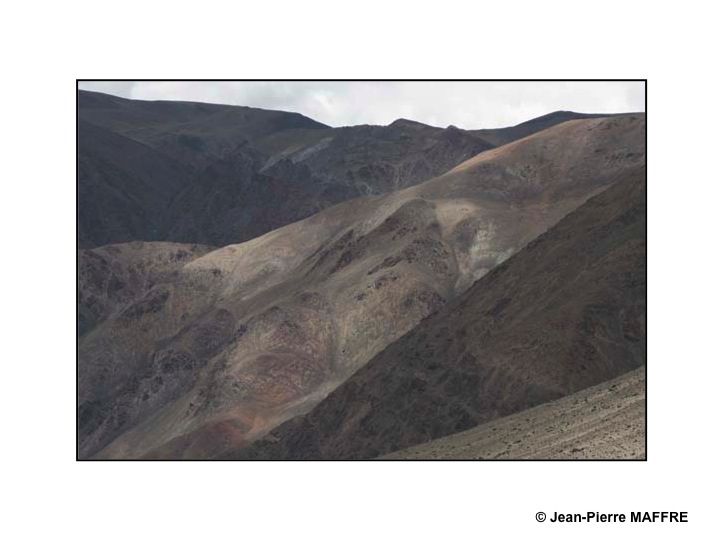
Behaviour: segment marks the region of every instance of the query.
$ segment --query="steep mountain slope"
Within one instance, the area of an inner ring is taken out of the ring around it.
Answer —
[[[384,194],[417,184],[444,173],[456,165],[494,146],[487,138],[506,143],[578,116],[573,113],[558,113],[504,130],[467,131],[451,127],[443,129],[401,119],[387,126],[360,126],[331,128],[298,114],[234,106],[196,103],[128,100],[99,93],[80,91],[78,97],[80,171],[79,240],[81,248],[134,240],[197,243],[220,246],[249,240],[274,229],[299,220],[338,203],[360,196]]]
[[[140,300],[112,316],[81,339],[79,359],[80,455],[104,457],[214,457],[250,442],[288,418],[307,411],[365,363],[447,301],[462,293],[475,281],[594,194],[644,162],[644,116],[567,122],[501,149],[486,152],[436,179],[388,195],[356,198],[242,244],[217,249],[184,265],[172,281],[150,288]]]
[[[386,459],[644,459],[646,454],[645,443],[645,367],[563,398],[482,425],[472,429],[383,456]]]
[[[247,449],[229,453],[230,457],[278,459],[347,459],[370,458],[448,435],[577,391],[641,366],[645,360],[646,250],[645,168],[640,166],[624,173],[622,180],[597,195],[472,286],[466,293],[453,301],[376,356],[307,415],[293,419]]]

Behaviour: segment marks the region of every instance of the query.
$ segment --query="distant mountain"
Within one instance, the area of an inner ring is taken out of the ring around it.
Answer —
[[[524,137],[566,121],[571,120],[619,116],[615,114],[596,114],[578,113],[570,111],[557,111],[526,121],[514,126],[503,128],[485,129],[473,130],[472,133],[479,136],[495,146],[500,146]]]
[[[297,113],[267,110],[248,107],[176,101],[154,101],[132,100],[95,92],[78,91],[78,117],[84,122],[98,126],[142,143],[165,154],[170,158],[198,170],[246,143],[284,130],[301,129],[327,129],[327,126]]]
[[[399,121],[387,126],[361,126],[333,129],[298,114],[242,107],[181,102],[155,102],[131,100],[82,90],[79,94],[80,215],[79,240],[82,247],[135,240],[160,240],[224,245],[247,240],[307,216],[339,202],[362,195],[386,193],[430,178],[492,146],[476,136],[459,130],[444,130],[409,121]],[[125,170],[135,163],[147,163],[149,170]],[[128,186],[126,192],[118,189],[118,185]]]
[[[293,130],[326,130],[326,126],[298,114],[230,106],[180,102],[153,102],[129,100],[98,93],[81,91],[78,96],[78,139],[79,241],[81,247],[92,247],[116,242],[171,240],[190,242],[200,238],[211,244],[227,243],[213,230],[202,230],[206,222],[227,217],[215,214],[213,186],[204,185],[217,169],[229,162],[236,173],[223,179],[232,189],[224,196],[232,208],[253,211],[252,200],[232,198],[243,186],[258,180],[257,172],[268,158],[249,147],[249,141],[282,131]],[[237,236],[237,226],[227,233]]]
[[[78,233],[80,246],[94,246],[136,240],[158,240],[163,237],[166,226],[165,213],[157,210],[168,205],[169,197],[190,184],[192,177],[185,168],[164,154],[142,143],[81,120],[78,126]]]
[[[286,420],[324,406],[326,396],[387,347],[448,302],[455,302],[477,281],[596,194],[645,164],[645,115],[566,122],[510,144],[478,154],[434,179],[386,194],[354,198],[246,242],[202,253],[200,248],[187,249],[189,263],[166,267],[166,254],[173,253],[174,247],[148,245],[146,259],[159,261],[154,286],[133,288],[128,296],[97,293],[99,306],[94,325],[79,340],[79,394],[80,457],[131,457],[216,458],[246,446]],[[390,129],[379,129],[372,144],[395,149],[396,129],[432,130],[438,140],[455,132],[401,124]],[[540,379],[535,397],[540,400],[562,395],[562,389]],[[338,143],[354,149],[353,138],[373,127],[337,132]],[[497,412],[489,409],[454,419],[460,428]],[[121,282],[126,280],[122,266],[136,259],[122,255],[111,258]],[[265,143],[290,148],[293,137],[286,133]],[[439,409],[439,433],[447,429],[446,411]],[[591,375],[578,380],[578,388],[602,373],[591,369]],[[506,403],[502,412],[511,412],[520,401]],[[414,441],[411,430],[397,436]],[[609,366],[604,375],[613,376],[617,366]]]
[[[221,246],[246,241],[354,197],[384,194],[415,185],[442,174],[462,162],[482,152],[572,118],[587,116],[573,113],[556,113],[508,129],[468,131],[450,127],[445,130],[401,118],[387,126],[360,126],[331,128],[299,114],[236,106],[183,102],[130,100],[99,93],[80,91],[78,95],[79,167],[79,245],[84,248],[129,241],[166,241]]]
[[[296,417],[247,449],[230,452],[227,457],[273,459],[353,459],[372,458],[441,437],[565,396],[644,365],[646,352],[645,318],[646,308],[646,199],[644,166],[625,171],[614,185],[579,207],[508,260],[496,267],[465,292],[382,351],[305,416]]]

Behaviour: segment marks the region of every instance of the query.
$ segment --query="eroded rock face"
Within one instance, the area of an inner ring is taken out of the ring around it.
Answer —
[[[286,420],[309,411],[374,357],[448,302],[455,302],[478,278],[493,279],[493,269],[598,191],[605,189],[638,164],[644,154],[644,121],[641,116],[607,120],[588,120],[561,125],[504,148],[491,150],[441,176],[394,193],[350,200],[247,242],[216,249],[173,268],[171,278],[141,289],[119,308],[103,315],[95,328],[81,338],[79,356],[79,393],[82,421],[80,457],[157,457],[216,458],[250,444]],[[447,331],[483,335],[511,312],[521,297],[512,284],[482,309],[489,314],[480,327],[471,329],[461,324],[436,331],[440,335],[418,349],[418,362],[439,351],[452,351]],[[442,381],[435,399],[444,400],[443,392],[463,394],[468,381],[498,380],[498,393],[520,382],[490,366],[478,372],[478,352],[457,350],[457,363],[466,367]],[[619,332],[642,342],[636,309],[625,305]],[[592,332],[616,332],[596,321],[606,303],[595,302],[582,321]],[[446,411],[459,430],[482,417],[480,413],[459,408]],[[548,397],[549,387],[540,382],[523,390],[537,402]],[[435,380],[403,381],[408,399]],[[491,407],[494,393],[478,397],[477,408]],[[619,160],[606,158],[620,147],[634,155]],[[390,433],[366,422],[361,428],[369,432]],[[437,376],[445,370],[444,363],[437,361]],[[88,284],[103,281],[88,275]]]
[[[197,257],[209,252],[211,248],[199,245],[163,243],[138,243],[116,244],[90,250],[79,250],[78,255],[78,334],[82,336],[114,312],[124,311],[126,320],[130,320],[144,309],[156,309],[161,307],[163,292],[148,292],[156,285],[173,280],[182,266]]]

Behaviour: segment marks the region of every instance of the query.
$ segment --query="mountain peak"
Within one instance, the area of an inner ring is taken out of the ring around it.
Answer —
[[[424,128],[431,127],[426,124],[412,120],[407,119],[403,118],[398,118],[390,124],[389,123],[388,127],[403,127],[416,128],[420,127]]]

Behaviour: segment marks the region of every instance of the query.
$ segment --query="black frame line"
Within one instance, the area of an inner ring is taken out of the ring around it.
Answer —
[[[277,462],[356,462],[360,461],[413,462],[558,462],[575,462],[579,463],[600,462],[631,462],[642,463],[648,461],[648,410],[647,313],[646,308],[645,333],[646,337],[645,358],[645,459],[622,458],[618,459],[600,458],[576,459],[563,458],[509,459],[391,459],[387,458],[361,459],[290,459],[279,460],[257,459],[232,459],[224,460],[202,459],[121,459],[117,458],[107,459],[88,458],[79,459],[79,421],[78,417],[79,399],[78,387],[79,373],[79,336],[77,332],[77,323],[79,315],[79,240],[78,236],[79,226],[79,86],[81,82],[268,82],[643,82],[646,120],[645,139],[646,164],[645,187],[646,214],[645,219],[645,238],[647,246],[647,204],[648,200],[647,163],[647,122],[648,78],[632,79],[623,78],[611,79],[93,79],[77,78],[75,82],[76,90],[76,119],[75,130],[76,152],[76,234],[75,240],[76,262],[76,375],[75,383],[76,405],[75,413],[76,425],[76,443],[75,462],[82,462]],[[647,285],[647,259],[646,256],[645,276]],[[647,305],[647,286],[646,284],[646,307]]]

